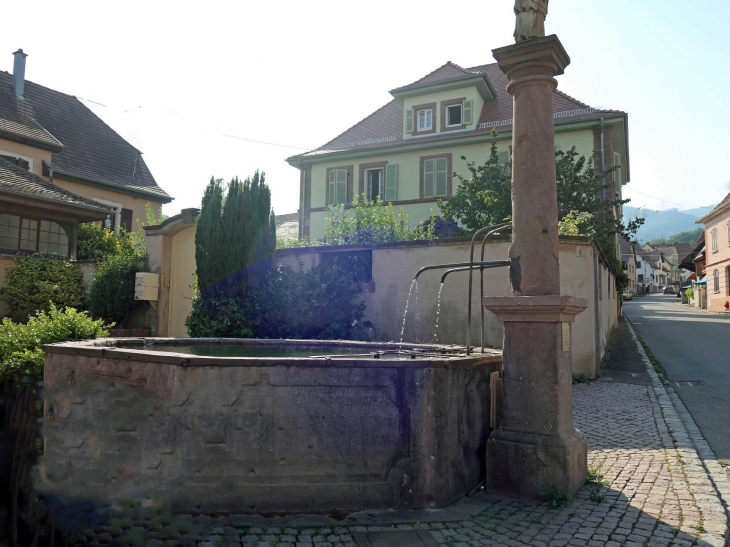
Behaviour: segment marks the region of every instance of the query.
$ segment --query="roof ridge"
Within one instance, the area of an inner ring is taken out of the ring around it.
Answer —
[[[357,122],[343,131],[335,137],[329,141],[317,147],[312,150],[317,150],[335,142],[336,140],[356,126],[362,123],[393,103],[398,101],[396,99],[392,99],[392,100]],[[308,151],[303,153],[305,154],[311,151]]]
[[[470,74],[465,69],[448,60],[447,62],[428,73],[423,76],[415,81],[408,84],[402,85],[395,88],[395,89],[399,89],[412,86],[417,84],[421,82],[430,76],[447,66],[452,66],[457,69],[462,71],[466,74]]]

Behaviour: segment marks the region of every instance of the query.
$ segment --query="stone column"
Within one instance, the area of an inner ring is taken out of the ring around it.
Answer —
[[[502,404],[499,428],[493,431],[487,444],[487,488],[494,491],[536,499],[553,484],[570,497],[585,483],[587,468],[587,445],[584,437],[573,425],[570,339],[571,325],[576,315],[588,307],[585,299],[560,295],[559,249],[552,96],[557,84],[554,76],[562,74],[570,59],[556,36],[548,36],[497,49],[492,52],[510,81],[506,91],[514,97],[512,198],[513,202],[513,233],[510,251],[512,297],[485,297],[483,304],[504,323]]]

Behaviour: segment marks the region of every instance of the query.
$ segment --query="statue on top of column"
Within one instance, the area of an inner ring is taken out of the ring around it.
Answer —
[[[515,0],[514,11],[516,15],[516,23],[514,37],[517,43],[528,40],[545,36],[544,23],[548,10],[548,0]]]

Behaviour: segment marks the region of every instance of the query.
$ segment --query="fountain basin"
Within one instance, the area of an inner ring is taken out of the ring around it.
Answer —
[[[404,509],[445,506],[464,496],[485,478],[485,446],[489,433],[489,374],[501,366],[501,352],[465,356],[457,347],[403,344],[409,354],[394,354],[402,345],[353,342],[270,340],[144,338],[140,339],[107,339],[45,345],[44,415],[42,433],[46,444],[35,486],[42,492],[72,502],[112,503],[130,499],[147,505],[172,504],[178,511],[256,513],[326,513],[372,509]],[[230,355],[239,347],[245,356]]]

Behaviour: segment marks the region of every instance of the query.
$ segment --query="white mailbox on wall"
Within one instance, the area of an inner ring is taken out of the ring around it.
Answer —
[[[159,284],[159,274],[144,272],[137,272],[135,278],[135,300],[143,300],[156,302],[158,300]]]

